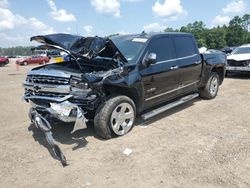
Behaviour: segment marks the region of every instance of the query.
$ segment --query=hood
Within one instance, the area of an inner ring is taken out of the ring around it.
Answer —
[[[42,46],[49,48],[55,48],[66,52],[74,57],[76,56],[79,58],[86,58],[91,59],[98,56],[102,57],[111,58],[116,58],[114,57],[120,58],[123,62],[127,62],[126,58],[123,55],[111,40],[107,38],[95,37],[85,37],[67,34],[52,34],[50,35],[43,35],[35,36],[31,37],[30,41],[36,41],[45,44]]]
[[[246,60],[250,60],[250,53],[246,54],[236,54],[227,56],[228,61],[229,60],[242,61]]]

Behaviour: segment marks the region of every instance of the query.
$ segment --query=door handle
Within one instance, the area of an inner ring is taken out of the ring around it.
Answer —
[[[195,63],[196,65],[202,63],[200,61],[196,61]]]
[[[174,70],[180,68],[177,66],[174,66],[170,67],[170,70]]]

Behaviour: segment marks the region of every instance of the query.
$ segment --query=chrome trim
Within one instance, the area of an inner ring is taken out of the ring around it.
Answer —
[[[156,62],[156,64],[151,65],[153,66],[158,64],[165,63],[175,61],[182,60],[187,58],[191,58],[196,56],[199,54],[195,54],[193,55],[192,55],[184,57],[172,59],[169,60]]]
[[[34,83],[26,82],[26,80],[23,84],[24,88],[30,90],[40,92],[46,92],[63,93],[70,93],[70,86],[68,85],[53,85]],[[38,89],[35,88],[37,87]]]
[[[67,100],[72,97],[74,96],[72,95],[68,95],[62,98],[49,97],[37,96],[23,96],[24,101],[25,100],[32,99],[40,99],[45,100],[58,102],[62,102]]]
[[[179,68],[178,66],[174,66],[170,67],[170,70],[175,70]]]
[[[175,89],[162,93],[149,98],[145,99],[145,101],[148,101],[159,97],[173,92],[179,90],[190,86],[195,84],[199,82],[200,81],[196,81],[196,82],[191,83],[184,86],[181,86]]]
[[[250,71],[250,66],[241,67],[239,66],[226,66],[226,70],[233,71]]]
[[[34,75],[43,76],[59,77],[67,78],[71,78],[69,77],[73,74],[69,74],[68,72],[60,70],[50,69],[46,69],[40,68],[42,69],[34,70],[29,71],[27,75],[30,76]],[[78,75],[80,74],[75,74]]]

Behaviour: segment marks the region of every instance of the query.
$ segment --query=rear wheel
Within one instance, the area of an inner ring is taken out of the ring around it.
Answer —
[[[208,99],[212,99],[216,97],[219,89],[220,81],[218,74],[214,72],[212,72],[210,77],[205,87],[200,90],[200,96],[203,98]]]
[[[28,62],[24,61],[26,62],[23,62],[23,65],[26,66],[28,65]]]
[[[97,135],[105,139],[109,139],[113,137],[114,136],[122,136],[126,134],[130,131],[132,130],[134,123],[136,114],[135,111],[135,105],[133,101],[129,98],[125,96],[118,96],[111,98],[99,107],[96,113],[94,120],[94,125]]]

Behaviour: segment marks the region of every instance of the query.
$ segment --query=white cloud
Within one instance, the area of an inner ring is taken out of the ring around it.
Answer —
[[[91,5],[95,8],[98,13],[109,15],[112,15],[116,17],[120,17],[120,1],[118,0],[91,0]]]
[[[93,26],[91,25],[85,25],[83,28],[83,29],[87,35],[91,35],[91,34],[93,30]]]
[[[235,1],[235,0],[226,5],[226,7],[222,9],[223,13],[241,13],[245,11],[247,6],[246,3],[242,0]]]
[[[9,4],[8,0],[0,0],[0,8],[6,8],[10,5]]]
[[[231,18],[229,16],[225,16],[217,15],[212,21],[213,25],[218,26],[226,25],[230,22]]]
[[[45,24],[36,18],[34,17],[33,17],[29,19],[29,24],[33,29],[41,31],[40,35],[41,34],[50,34],[55,32],[53,27],[51,27]]]
[[[166,1],[162,4],[158,1],[156,2],[152,8],[153,13],[158,17],[161,17],[168,20],[174,20],[180,17],[181,16],[185,16],[187,15],[187,11],[182,7],[181,2],[180,0],[164,0]]]
[[[28,18],[24,18],[23,16],[15,14],[12,12],[7,8],[0,8],[0,30],[1,46],[5,46],[26,45],[30,45],[29,38],[30,37],[34,35],[42,34],[46,34],[55,33],[54,28],[47,25],[41,21],[34,17]]]
[[[74,15],[70,13],[69,13],[64,9],[60,9],[58,10],[55,4],[54,0],[47,0],[47,2],[51,10],[50,15],[54,20],[61,22],[69,22],[76,21],[76,19]]]
[[[25,18],[19,15],[14,15],[9,9],[1,8],[0,9],[0,16],[1,14],[0,21],[0,31],[3,30],[1,31],[12,29],[15,27],[26,23],[28,21]]]
[[[122,0],[125,2],[133,2],[131,3],[136,2],[141,2],[145,0]]]
[[[148,33],[151,32],[160,32],[164,31],[164,30],[166,27],[156,22],[151,24],[145,25],[143,26],[143,30]]]

